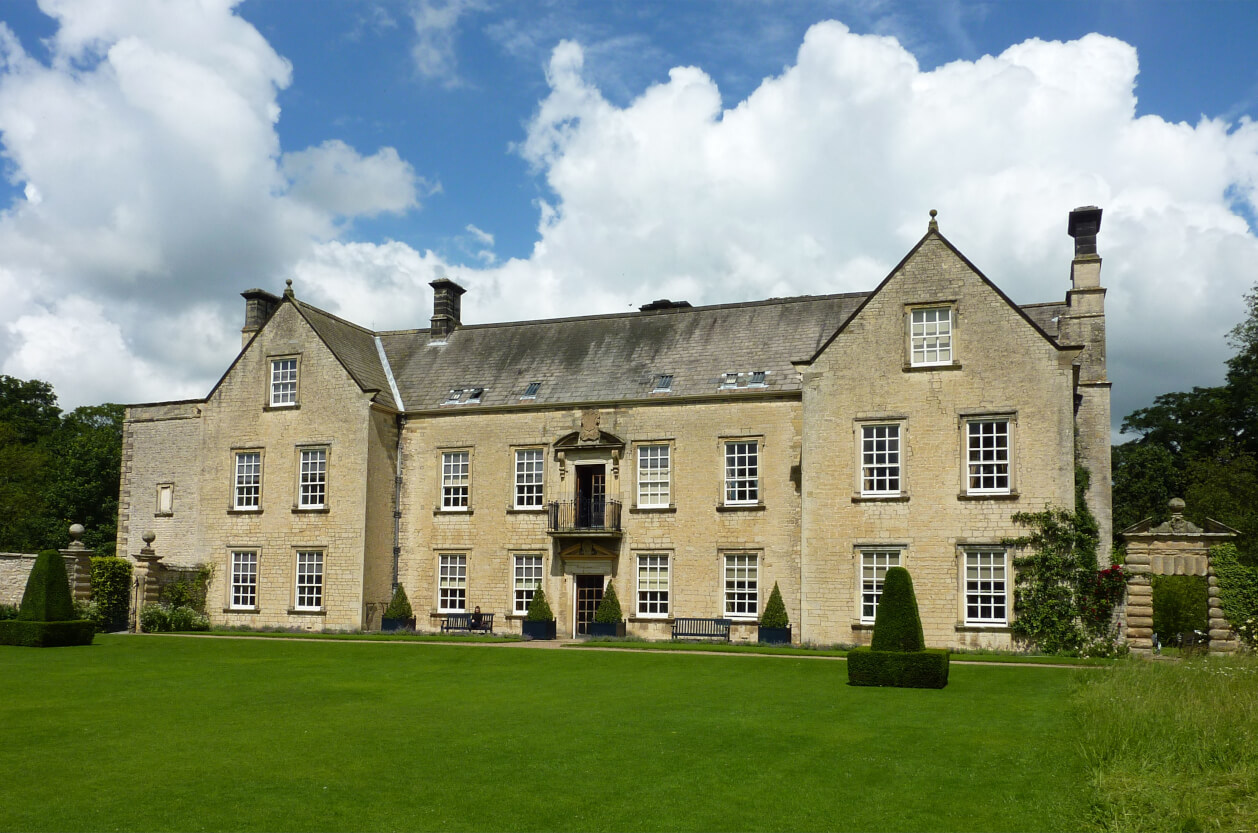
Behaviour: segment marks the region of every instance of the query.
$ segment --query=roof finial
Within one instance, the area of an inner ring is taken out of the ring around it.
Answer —
[[[292,287],[293,282],[292,279],[286,279],[286,288],[284,292],[284,297],[291,298],[295,297]]]
[[[938,212],[932,208],[929,212],[930,219],[928,229],[930,231],[938,231],[938,225],[936,218]]]

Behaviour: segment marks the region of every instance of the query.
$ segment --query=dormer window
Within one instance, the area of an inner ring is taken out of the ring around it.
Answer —
[[[454,404],[459,402],[463,394],[463,389],[452,389],[449,393],[448,397],[444,404]]]
[[[766,385],[766,371],[753,371],[750,375],[748,386],[753,386],[762,387]]]
[[[521,399],[535,399],[540,388],[541,382],[537,381],[529,383],[521,397]]]
[[[469,390],[465,403],[471,404],[480,402],[485,389],[477,387],[479,388],[473,388]]]
[[[656,393],[663,392],[670,392],[673,380],[673,375],[669,374],[656,375],[652,392]]]
[[[724,389],[733,388],[737,387],[738,377],[739,374],[735,372],[729,372],[723,374],[720,387]]]
[[[270,386],[269,403],[271,407],[295,407],[297,402],[298,362],[297,357],[276,358],[270,361]]]

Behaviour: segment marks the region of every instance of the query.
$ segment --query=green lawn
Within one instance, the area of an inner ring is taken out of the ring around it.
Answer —
[[[0,650],[0,830],[397,830],[1050,830],[1079,828],[1087,788],[1067,704],[1079,677],[1098,671],[956,665],[944,691],[848,688],[844,661],[540,649],[498,646],[100,636],[90,648]]]

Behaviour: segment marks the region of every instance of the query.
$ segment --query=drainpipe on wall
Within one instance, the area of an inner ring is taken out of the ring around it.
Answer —
[[[404,429],[407,421],[405,415],[399,414],[397,418],[397,425],[398,435],[395,455],[396,459],[395,486],[393,513],[394,523],[391,594],[396,593],[399,581],[400,541],[400,528],[401,512],[400,503],[403,479],[403,439]]]

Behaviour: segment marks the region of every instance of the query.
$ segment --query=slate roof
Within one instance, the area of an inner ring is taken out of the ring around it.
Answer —
[[[773,299],[761,302],[657,310],[622,314],[459,327],[442,342],[430,342],[428,329],[388,332],[379,334],[407,410],[441,408],[453,389],[484,388],[480,405],[518,404],[529,383],[541,382],[534,403],[552,404],[602,400],[638,400],[720,393],[724,373],[741,373],[736,388],[722,391],[734,396],[749,390],[799,390],[800,383],[790,361],[808,358],[860,304],[869,293]],[[657,375],[672,374],[671,394],[652,393]],[[765,371],[765,385],[748,389],[751,372]]]
[[[375,400],[391,408],[397,407],[390,390],[390,386],[375,343],[375,334],[371,331],[304,303],[293,299],[294,305],[364,391],[377,391]]]

